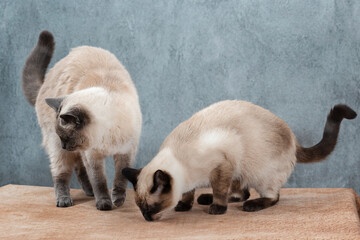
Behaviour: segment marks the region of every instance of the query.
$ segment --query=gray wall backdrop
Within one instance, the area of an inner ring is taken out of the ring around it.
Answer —
[[[214,1],[197,0],[187,1],[164,0],[94,1],[28,1],[0,0],[0,186],[10,183],[47,186],[53,186],[47,156],[41,146],[41,134],[33,107],[26,102],[21,89],[21,72],[25,59],[35,44],[39,33],[46,28],[54,34],[56,42],[56,50],[50,66],[68,54],[71,48],[81,45],[90,45],[105,48],[115,54],[127,68],[138,90],[143,114],[143,128],[136,166],[140,167],[149,162],[156,153],[163,140],[172,129],[195,112],[215,102],[225,99],[238,99],[247,100],[266,108],[284,119],[293,130],[301,145],[311,146],[321,139],[327,113],[333,105],[340,102],[348,104],[358,111],[360,104],[360,1],[321,0],[265,1],[244,0]],[[352,121],[344,121],[341,128],[340,137],[335,151],[325,162],[308,165],[298,164],[286,187],[348,187],[360,192],[360,177],[359,118]],[[107,159],[108,178],[112,183],[113,171],[113,161]],[[80,186],[72,179],[72,187]]]

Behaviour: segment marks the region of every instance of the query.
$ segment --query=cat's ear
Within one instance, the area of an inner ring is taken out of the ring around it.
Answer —
[[[82,128],[90,122],[90,118],[89,114],[87,110],[81,107],[74,107],[65,113],[61,114],[60,117],[61,120],[63,125],[70,124],[71,124],[75,125],[78,130]]]
[[[138,178],[137,180],[139,173],[140,175],[141,169],[125,168],[122,170],[122,174],[125,178],[126,177],[133,185],[135,189],[137,184]]]
[[[62,102],[65,98],[66,97],[62,97],[58,98],[46,98],[45,100],[47,104],[57,112]]]
[[[70,124],[68,123],[75,124],[77,126],[81,124],[79,117],[74,115],[71,113],[64,113],[66,114],[61,114],[60,117],[64,123],[65,124]]]
[[[158,170],[154,173],[153,180],[153,186],[150,192],[153,193],[157,192],[160,193],[166,193],[170,191],[171,187],[171,178],[169,174],[164,171],[160,170]]]

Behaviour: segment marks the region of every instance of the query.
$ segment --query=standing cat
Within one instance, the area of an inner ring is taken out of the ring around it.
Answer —
[[[296,162],[310,163],[323,160],[332,152],[336,144],[340,125],[343,118],[352,119],[357,115],[352,109],[345,105],[336,105],[330,112],[327,119],[322,140],[315,146],[308,148],[301,147],[291,130],[285,122],[269,111],[245,101],[223,101],[214,104],[200,111],[174,129],[165,140],[158,153],[150,163],[141,170],[126,168],[121,172],[134,184],[136,205],[140,208],[145,219],[149,221],[160,218],[160,212],[175,206],[175,211],[186,211],[192,209],[195,188],[210,183],[213,190],[213,195],[208,194],[202,195],[197,199],[200,204],[210,204],[209,214],[221,214],[226,213],[229,195],[231,200],[246,200],[249,196],[248,188],[253,188],[260,194],[260,198],[246,201],[243,205],[243,211],[256,211],[275,205],[279,199],[279,189],[285,184],[293,169]]]
[[[120,207],[125,200],[127,180],[121,174],[122,169],[129,166],[133,163],[139,140],[142,119],[137,92],[127,71],[112,53],[99,48],[84,46],[73,49],[66,57],[61,60],[45,75],[46,70],[53,54],[55,44],[51,32],[43,31],[40,35],[36,46],[27,59],[23,71],[23,90],[26,97],[31,104],[35,106],[39,124],[41,128],[43,137],[43,144],[50,158],[50,166],[55,188],[56,202],[57,207],[67,207],[74,204],[70,196],[69,181],[74,168],[78,180],[86,194],[90,196],[95,195],[97,210],[110,210],[113,204]],[[114,156],[115,174],[112,193],[112,202],[109,194],[104,167],[104,159],[108,156]]]

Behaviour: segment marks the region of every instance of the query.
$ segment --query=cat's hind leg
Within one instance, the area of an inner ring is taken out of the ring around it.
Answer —
[[[76,156],[74,153],[59,149],[55,149],[50,156],[50,166],[53,180],[56,199],[56,207],[68,207],[73,205],[73,201],[70,196],[70,180],[72,172],[74,167],[74,163]]]
[[[100,210],[112,210],[112,204],[107,184],[104,165],[104,160],[105,156],[94,152],[87,152],[82,154],[82,156],[85,167],[88,174],[89,179],[92,186],[95,197],[96,204],[96,208]]]
[[[256,189],[259,193],[260,194],[260,198],[249,200],[246,201],[243,205],[243,211],[252,212],[261,210],[272,206],[276,204],[279,200],[279,189],[274,190],[272,187],[271,189],[258,191],[260,190]]]
[[[210,175],[210,181],[213,191],[213,199],[212,203],[209,208],[209,214],[223,214],[225,213],[227,209],[228,199],[228,194],[230,187],[233,175],[233,168],[230,162],[225,160],[218,167],[213,170],[212,171]]]
[[[245,201],[250,197],[250,193],[247,187],[241,187],[241,183],[240,180],[237,179],[232,181],[229,202],[240,202]]]
[[[88,173],[87,175],[86,169],[80,155],[80,153],[75,162],[75,172],[79,183],[87,196],[94,196],[93,190],[91,184],[89,180]]]
[[[115,174],[113,183],[112,196],[112,200],[113,204],[117,207],[122,206],[125,200],[126,196],[126,190],[128,181],[127,180],[123,175],[122,173],[122,169],[129,167],[134,160],[135,154],[131,153],[127,154],[118,154],[114,155]]]
[[[183,211],[187,211],[191,210],[192,207],[194,202],[194,197],[195,189],[192,190],[182,195],[182,199],[180,200],[175,208],[175,211],[181,212]]]
[[[230,202],[239,202],[247,200],[250,196],[249,190],[246,188],[242,188],[240,182],[240,180],[233,180],[231,186],[230,196],[228,200]],[[197,202],[201,205],[210,205],[213,201],[213,194],[202,194],[198,197]]]

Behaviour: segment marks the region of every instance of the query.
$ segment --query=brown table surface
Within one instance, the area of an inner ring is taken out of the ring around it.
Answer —
[[[14,185],[7,185],[0,188],[0,239],[360,239],[359,208],[359,198],[353,190],[340,188],[296,189],[282,189],[279,203],[273,207],[257,212],[250,213],[241,211],[242,203],[230,203],[226,215],[210,215],[206,213],[208,207],[199,205],[195,202],[192,211],[179,213],[172,210],[165,213],[159,221],[151,222],[145,221],[135,203],[132,190],[128,190],[126,202],[122,207],[116,208],[111,211],[100,211],[95,208],[94,198],[88,197],[81,190],[71,189],[71,195],[74,201],[74,206],[67,208],[56,208],[53,188],[32,186]],[[196,191],[196,197],[202,192],[210,192],[210,189],[201,189]],[[255,192],[251,192],[253,198],[258,196]]]

